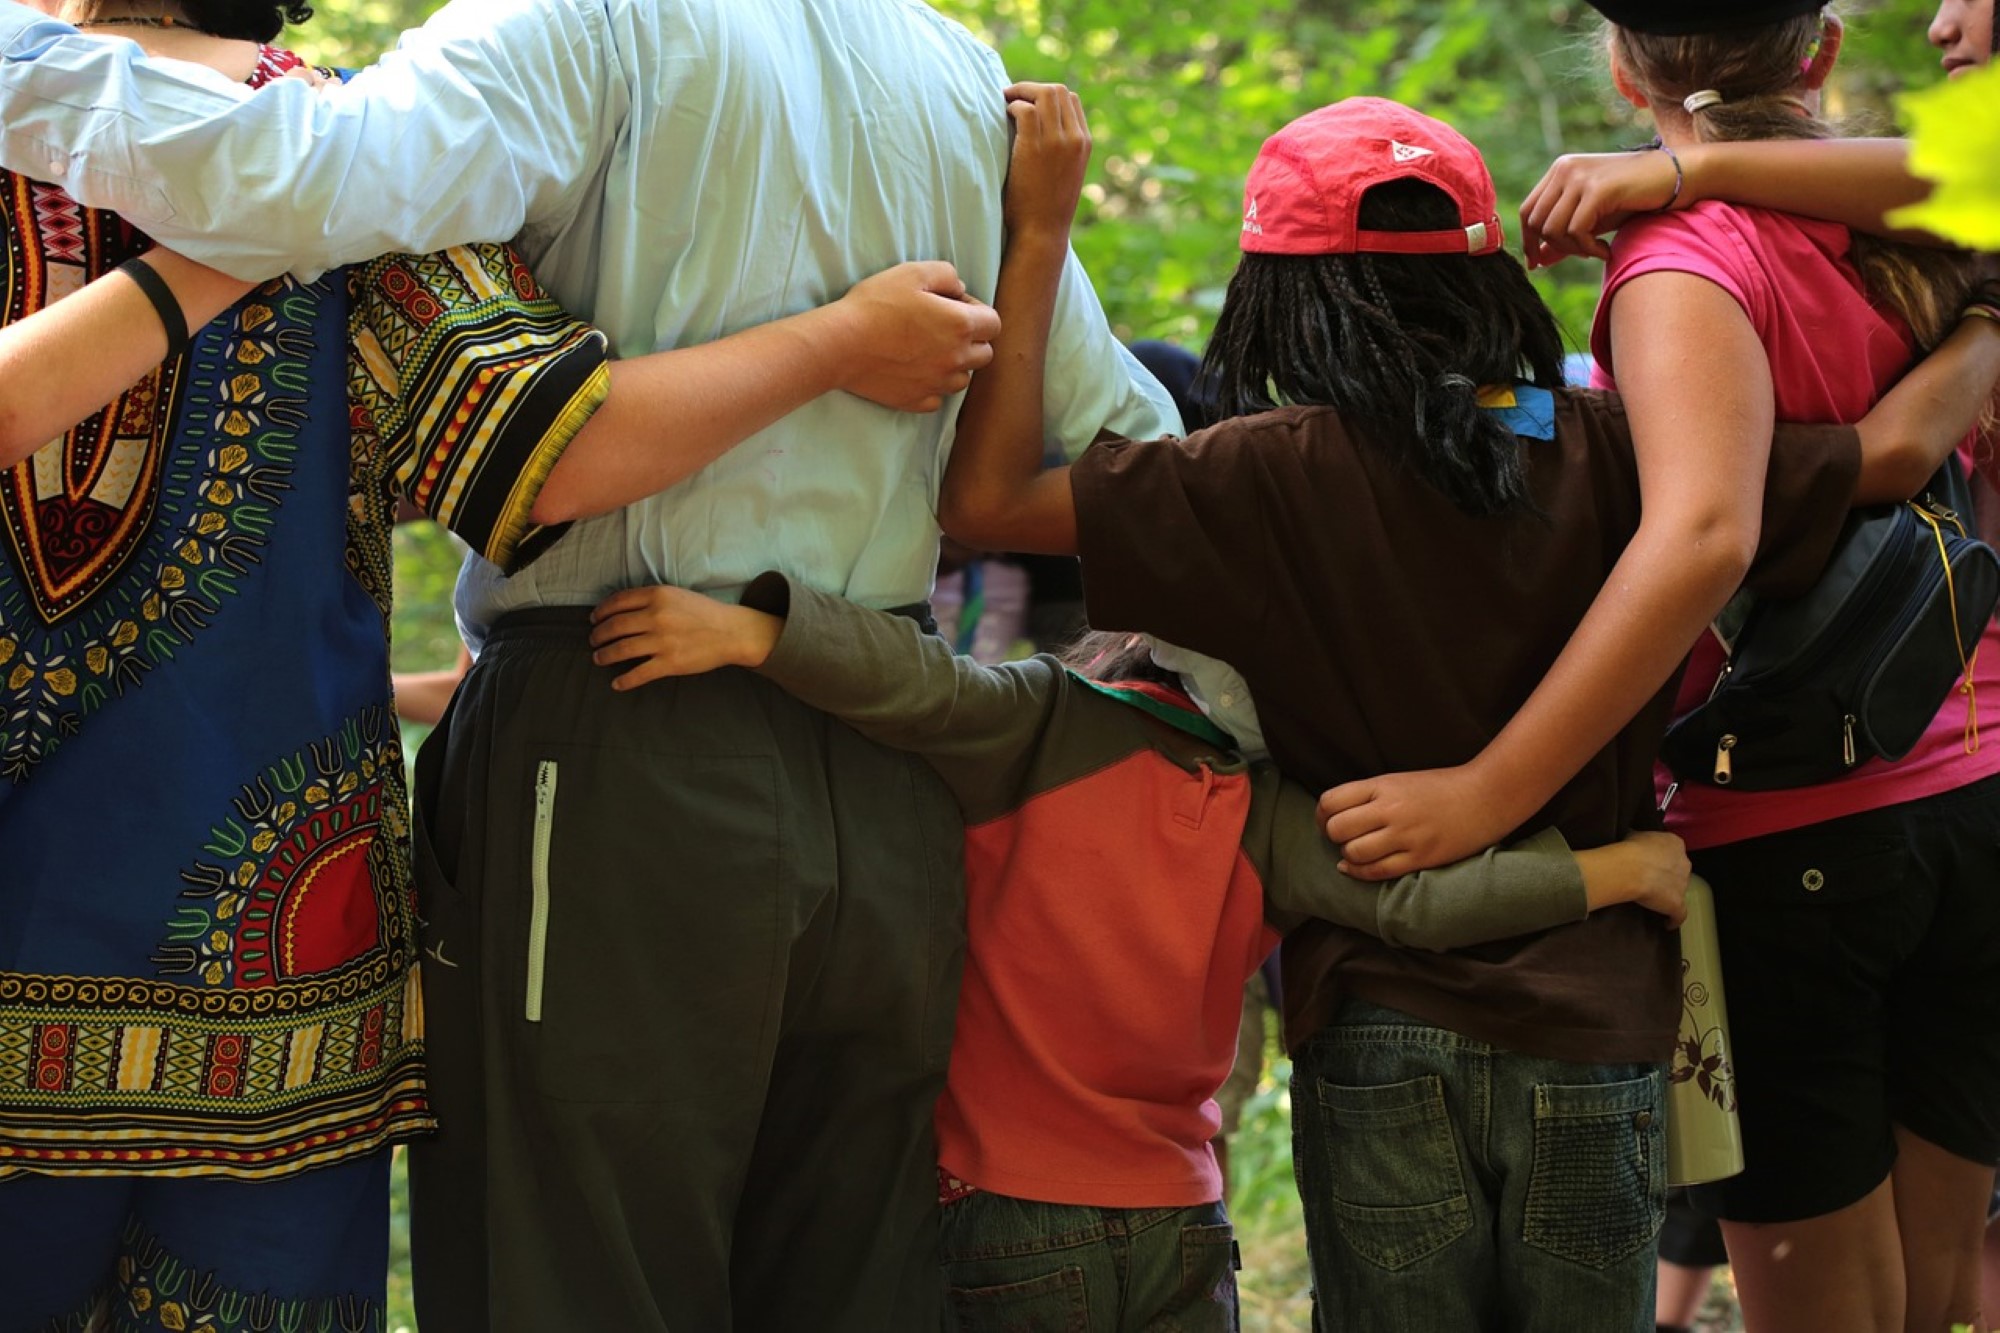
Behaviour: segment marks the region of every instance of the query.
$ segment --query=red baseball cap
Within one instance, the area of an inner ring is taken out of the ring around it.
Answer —
[[[1302,255],[1370,253],[1484,255],[1500,250],[1504,240],[1493,181],[1477,149],[1449,125],[1385,98],[1357,97],[1326,106],[1295,120],[1266,140],[1248,176],[1240,246],[1247,253]],[[1362,196],[1375,185],[1403,179],[1422,180],[1443,190],[1458,207],[1462,227],[1448,231],[1389,232],[1361,230],[1358,219]]]

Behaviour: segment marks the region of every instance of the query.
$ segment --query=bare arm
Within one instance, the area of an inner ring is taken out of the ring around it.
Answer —
[[[1774,410],[1767,356],[1745,314],[1721,288],[1691,275],[1661,271],[1634,279],[1618,290],[1610,313],[1620,386],[1628,406],[1644,506],[1639,528],[1555,665],[1502,732],[1471,763],[1455,768],[1371,778],[1333,789],[1321,799],[1329,837],[1342,845],[1348,866],[1368,878],[1386,878],[1454,860],[1499,841],[1526,821],[1635,715],[1671,676],[1706,625],[1736,590],[1756,551]]]
[[[398,672],[393,675],[394,702],[398,717],[407,722],[433,726],[440,720],[458,685],[472,665],[471,652],[461,644],[455,665],[448,669],[426,672]]]
[[[817,309],[755,327],[711,343],[657,353],[611,365],[611,395],[569,446],[537,498],[531,515],[536,523],[551,524],[609,511],[677,484],[751,435],[824,393],[843,389],[894,409],[935,412],[948,394],[964,390],[973,370],[990,362],[1000,320],[990,308],[966,298],[964,286],[949,263],[902,264],[857,284],[844,298]]]
[[[976,378],[961,412],[952,455],[941,487],[938,519],[946,535],[977,549],[1076,554],[1076,521],[1067,468],[1043,470],[1042,408],[1048,341],[1059,281],[1068,255],[1068,238],[1089,157],[1089,132],[1078,98],[1060,85],[1022,84],[1007,90],[1016,136],[1005,199],[1008,240],[995,296],[1002,323],[991,366]]]
[[[1914,496],[1976,425],[1993,400],[2000,373],[2000,321],[1968,316],[1940,346],[1902,378],[1857,425],[1862,447],[1862,467],[1856,490],[1856,504],[1895,502]]]
[[[151,303],[133,279],[115,271],[97,279],[73,295],[0,330],[0,468],[12,466],[101,409],[159,367],[169,351],[165,330]],[[144,259],[174,292],[190,330],[200,330],[249,290],[252,286],[165,249],[154,249]]]
[[[1928,197],[1930,185],[1909,173],[1907,142],[1896,138],[1825,141],[1768,141],[1697,144],[1677,149],[1683,177],[1676,197],[1674,161],[1663,151],[1566,155],[1551,166],[1521,206],[1524,248],[1530,266],[1544,266],[1575,255],[1609,258],[1609,246],[1600,238],[1636,214],[1713,199],[1784,211],[1838,223],[1875,235],[1936,243],[1927,233],[1889,226],[1888,212]]]

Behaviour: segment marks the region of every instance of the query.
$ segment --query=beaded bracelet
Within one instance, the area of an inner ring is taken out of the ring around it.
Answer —
[[[121,265],[118,270],[132,280],[149,300],[162,324],[168,344],[166,360],[175,360],[185,352],[190,342],[190,334],[182,307],[167,282],[142,258],[134,258]]]

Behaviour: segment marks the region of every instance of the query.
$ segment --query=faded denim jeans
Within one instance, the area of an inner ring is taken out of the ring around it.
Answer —
[[[943,1236],[947,1285],[946,1329],[967,1333],[1236,1333],[1238,1321],[1234,1235],[1223,1205],[1126,1209],[1038,1203],[982,1191],[944,1207]]]
[[[1498,1330],[1650,1333],[1653,1328],[1656,1250],[1665,1205],[1664,1065],[1575,1065],[1515,1054],[1372,1004],[1352,1001],[1297,1054],[1292,1085],[1296,1168],[1303,1198],[1321,1331],[1415,1333]]]

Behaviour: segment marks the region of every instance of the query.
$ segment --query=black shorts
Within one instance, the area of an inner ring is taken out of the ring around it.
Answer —
[[[1694,866],[1714,887],[1747,1169],[1741,1176],[1691,1191],[1701,1211],[1739,1222],[1781,1222],[1821,1216],[1861,1200],[1887,1177],[1895,1157],[1893,1126],[1900,1126],[1962,1158],[1992,1166],[2000,1160],[2000,917],[2000,776],[1929,798],[1694,853]]]
[[[1729,1263],[1718,1221],[1699,1213],[1681,1188],[1668,1192],[1664,1222],[1659,1239],[1659,1259],[1686,1268],[1720,1267]]]

